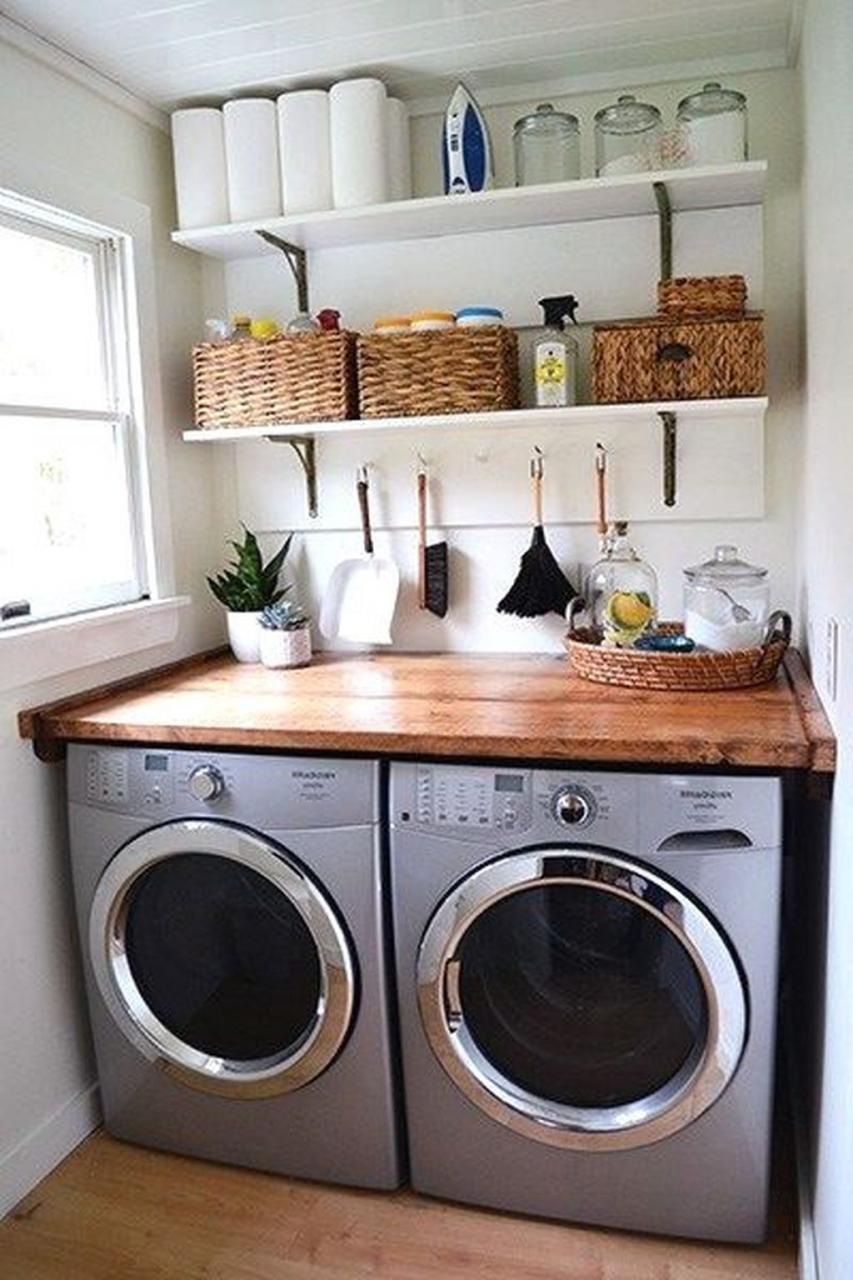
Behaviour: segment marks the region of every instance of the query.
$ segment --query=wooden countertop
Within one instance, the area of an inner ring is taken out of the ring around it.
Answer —
[[[310,667],[282,672],[238,664],[221,650],[62,702],[20,713],[20,730],[42,759],[58,759],[68,740],[145,743],[380,755],[544,759],[671,766],[728,766],[802,770],[830,776],[835,766],[835,739],[798,654],[790,651],[775,682],[752,690],[681,695],[597,686],[577,678],[563,656],[487,656],[433,654],[322,655]]]

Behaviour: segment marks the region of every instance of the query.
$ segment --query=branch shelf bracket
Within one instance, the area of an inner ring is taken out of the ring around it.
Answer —
[[[659,411],[663,432],[663,452],[662,465],[663,487],[663,504],[667,507],[675,507],[677,499],[677,416],[675,412],[669,411]]]
[[[298,309],[300,313],[308,314],[309,310],[308,275],[307,270],[307,255],[305,249],[266,230],[258,229],[256,233],[260,238],[273,247],[281,251],[285,257],[295,280],[297,289]]]
[[[318,512],[316,451],[316,442],[313,436],[295,436],[264,436],[269,443],[290,445],[298,458],[304,473],[308,513],[311,518],[317,518]]]
[[[673,217],[668,188],[664,182],[658,180],[652,184],[657,207],[659,227],[660,261],[660,280],[671,280],[673,272],[672,236]]]

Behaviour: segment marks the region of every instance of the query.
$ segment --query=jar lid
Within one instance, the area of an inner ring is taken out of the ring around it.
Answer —
[[[704,116],[745,110],[747,102],[745,95],[738,91],[723,89],[719,82],[707,82],[701,91],[687,96],[679,102],[677,112],[678,116],[695,114]]]
[[[409,322],[414,323],[422,321],[437,321],[455,323],[455,315],[451,312],[432,310],[422,310],[412,314]]]
[[[750,564],[738,558],[738,548],[730,544],[717,545],[712,559],[684,570],[686,577],[692,581],[701,582],[717,582],[721,581],[732,582],[761,579],[767,577],[768,569]]]
[[[503,311],[497,308],[488,306],[471,306],[460,309],[456,314],[456,319],[473,318],[482,316],[501,319],[503,318]]]
[[[538,131],[545,126],[558,126],[568,131],[579,131],[579,119],[571,113],[557,111],[551,103],[542,103],[537,106],[534,112],[519,118],[513,125],[513,134],[530,131]]]
[[[409,328],[411,319],[407,316],[389,316],[377,318],[374,323],[374,329],[386,327]]]
[[[240,313],[232,316],[232,325],[236,327],[248,327],[251,322],[251,316]]]
[[[623,94],[618,98],[617,102],[599,110],[595,115],[595,123],[614,133],[629,134],[642,132],[660,123],[662,118],[659,109],[651,104],[638,102],[633,94]]]

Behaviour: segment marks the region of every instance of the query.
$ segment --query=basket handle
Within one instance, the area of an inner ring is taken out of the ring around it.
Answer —
[[[775,610],[769,615],[766,625],[762,645],[762,651],[765,652],[773,642],[781,640],[786,648],[790,643],[792,632],[792,619],[788,612],[781,610]]]
[[[572,598],[566,610],[566,619],[568,623],[569,635],[570,637],[575,629],[576,620],[578,616],[587,610],[587,602],[583,597],[578,595]]]
[[[692,348],[682,343],[673,341],[665,344],[657,350],[657,357],[658,361],[665,361],[677,363],[683,362],[689,359],[693,354]]]

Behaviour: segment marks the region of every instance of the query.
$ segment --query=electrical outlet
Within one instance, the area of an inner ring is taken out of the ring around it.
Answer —
[[[837,619],[829,618],[826,623],[825,644],[825,679],[828,696],[834,702],[837,696],[838,680],[839,640],[839,629]]]

